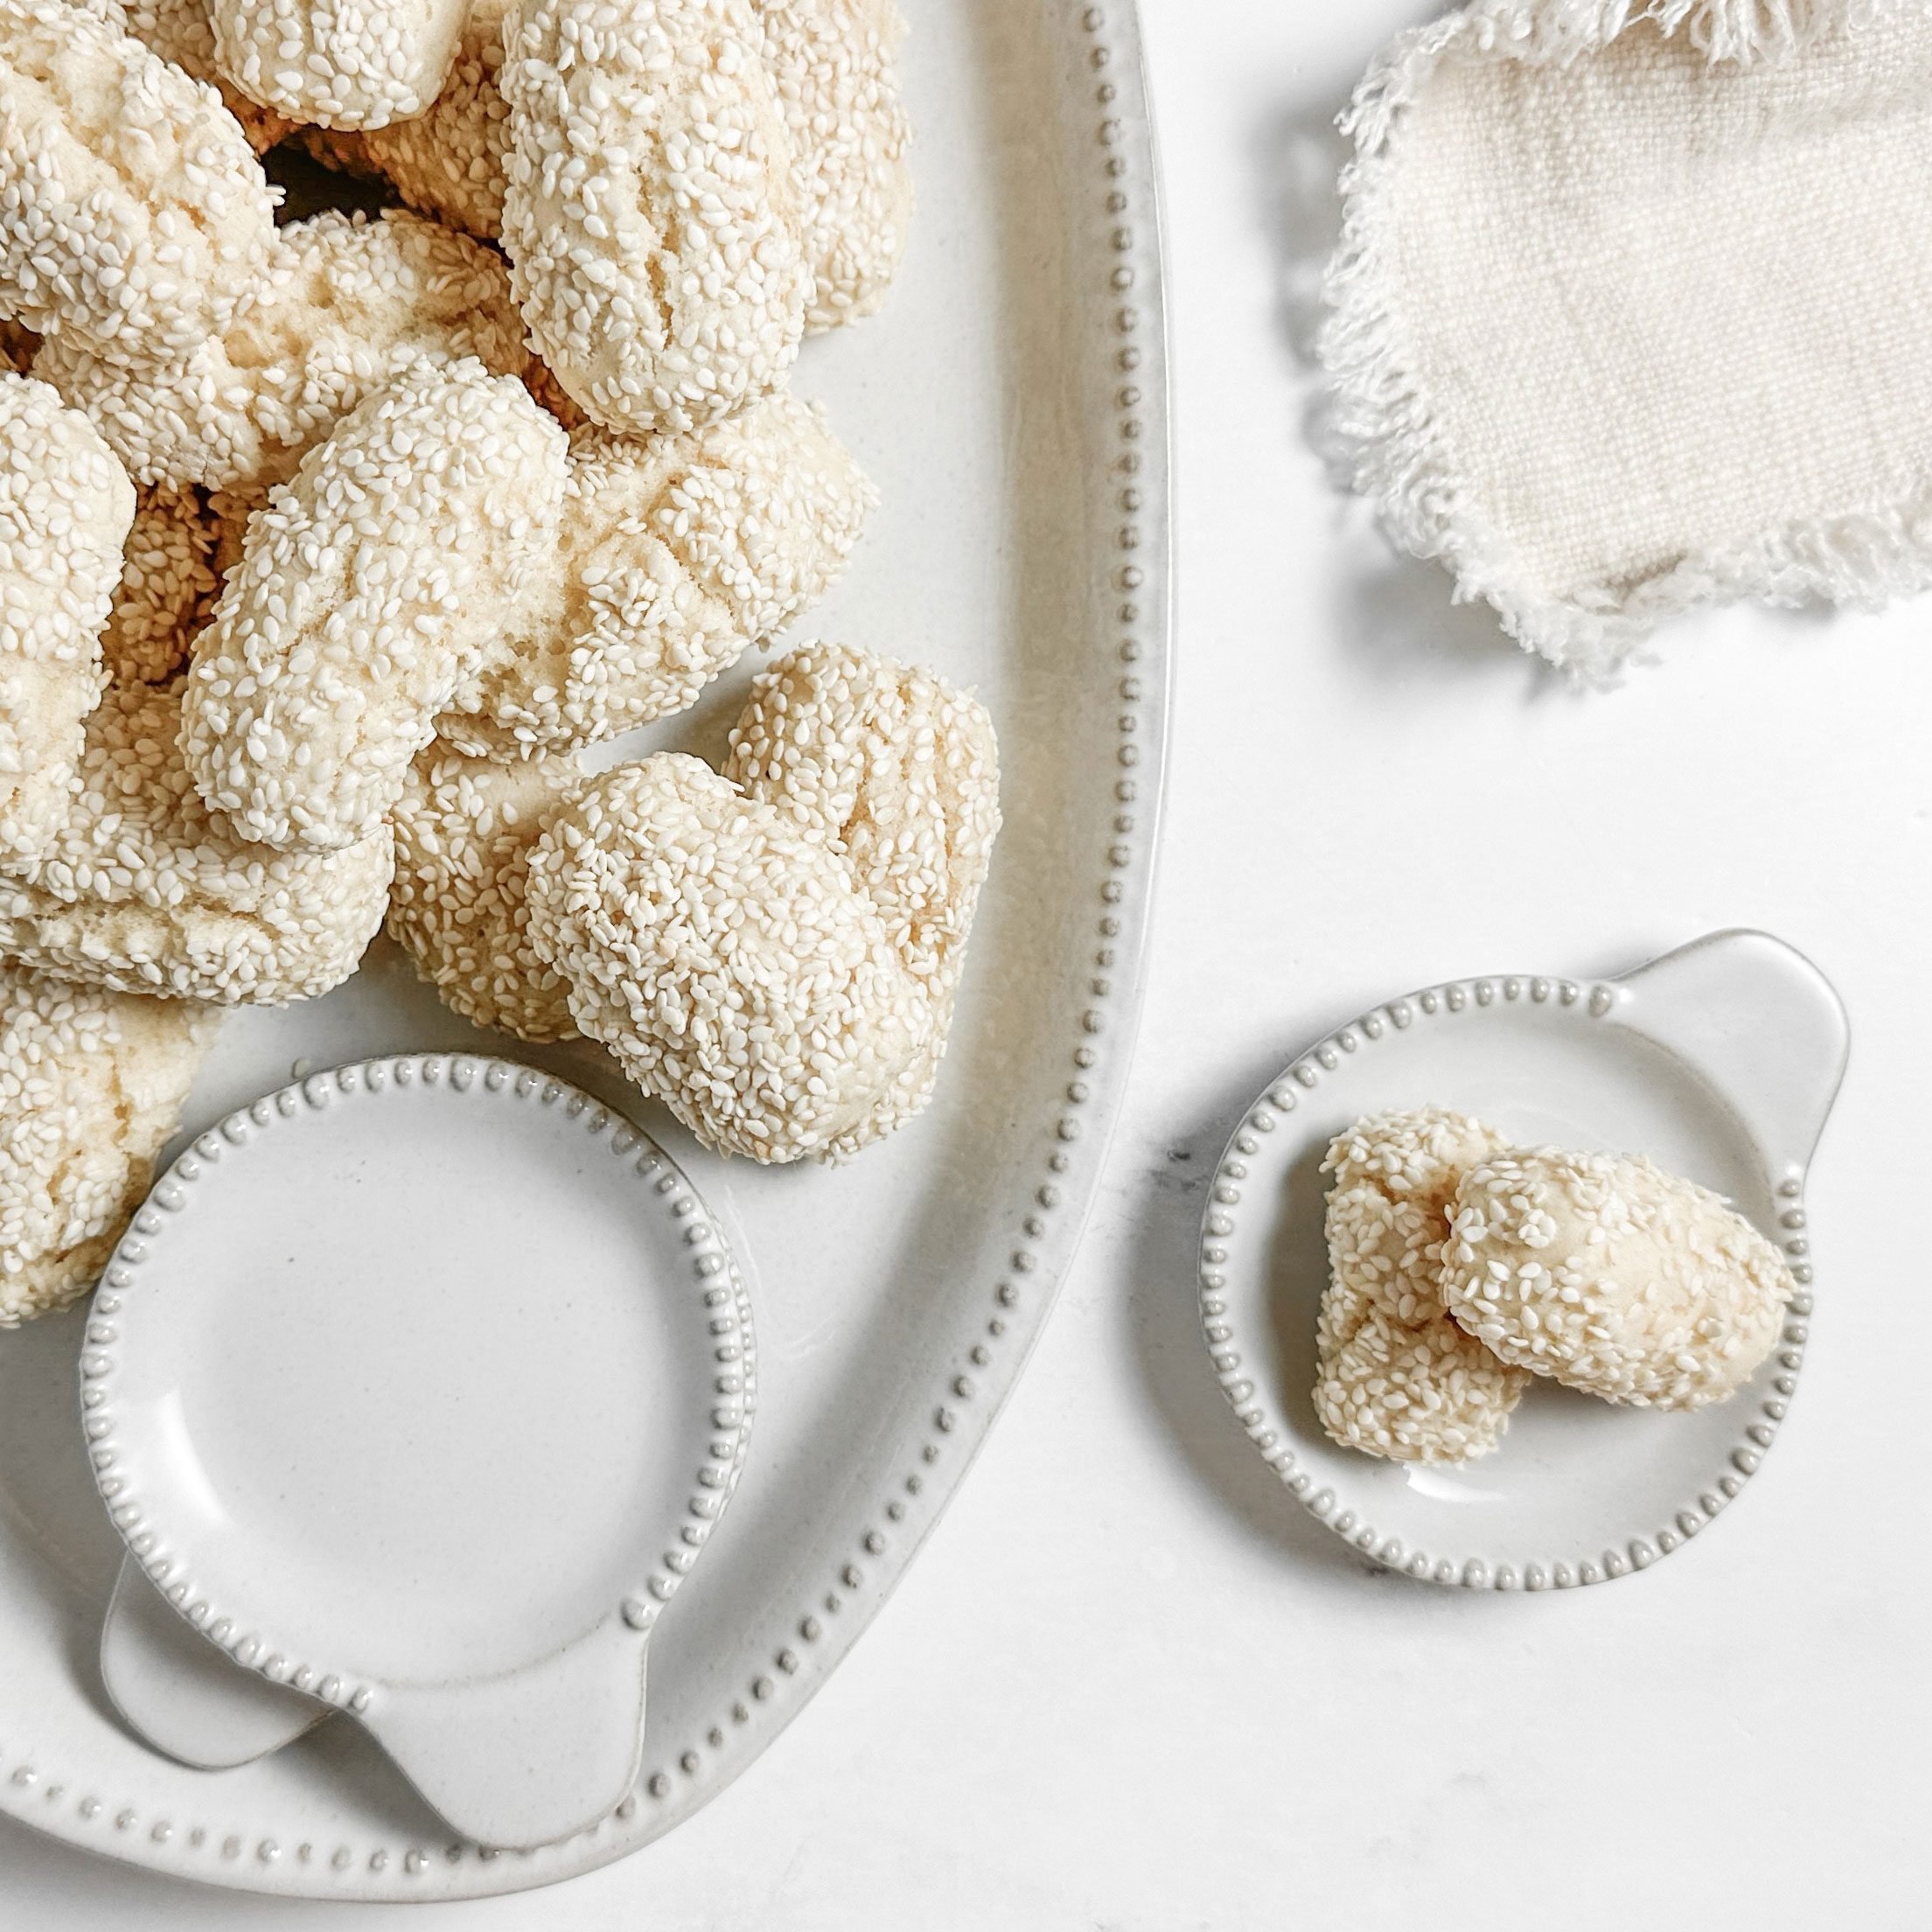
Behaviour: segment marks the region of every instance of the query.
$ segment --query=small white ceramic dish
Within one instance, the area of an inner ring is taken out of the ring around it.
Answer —
[[[360,1720],[438,1812],[479,1844],[522,1848],[559,1839],[609,1813],[633,1785],[642,1747],[646,1643],[736,1485],[752,1400],[752,1343],[730,1252],[687,1180],[655,1144],[582,1092],[539,1071],[478,1056],[428,1054],[377,1059],[308,1077],[200,1135],[158,1184],[108,1266],[81,1363],[82,1412],[99,1489],[133,1556],[226,1669],[220,1655]],[[276,1738],[273,1712],[255,1708],[245,1739],[237,1699],[223,1690],[227,1708],[200,1757]]]
[[[178,1762],[199,1770],[228,1770],[279,1750],[330,1716],[331,1705],[238,1663],[206,1639],[146,1574],[130,1552],[122,1564],[102,1630],[100,1658],[103,1684],[116,1710],[142,1738]]]
[[[1739,1493],[1770,1447],[1796,1383],[1811,1309],[1813,1269],[1804,1203],[1805,1170],[1841,1079],[1849,1037],[1843,1008],[1827,980],[1795,950],[1763,932],[1717,932],[1617,979],[1595,983],[1519,973],[1454,981],[1394,1000],[1344,1026],[1298,1057],[1248,1110],[1217,1168],[1203,1226],[1200,1283],[1204,1335],[1224,1390],[1256,1447],[1310,1512],[1367,1556],[1414,1577],[1476,1588],[1568,1587],[1614,1579],[1643,1567],[1702,1531]],[[1784,1336],[1754,1379],[1730,1401],[1689,1415],[1613,1407],[1539,1379],[1531,1384],[1495,1454],[1454,1468],[1387,1463],[1336,1445],[1322,1431],[1313,1407],[1315,1316],[1327,1280],[1322,1161],[1332,1136],[1364,1114],[1435,1104],[1481,1116],[1519,1141],[1641,1153],[1725,1196],[1787,1253],[1796,1287]]]

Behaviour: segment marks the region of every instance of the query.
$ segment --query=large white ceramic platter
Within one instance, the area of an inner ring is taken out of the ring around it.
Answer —
[[[73,1394],[86,1317],[76,1312],[0,1337],[0,1809],[87,1847],[179,1875],[284,1894],[360,1900],[462,1898],[548,1882],[635,1851],[714,1797],[798,1714],[884,1601],[959,1482],[1020,1370],[1072,1255],[1121,1096],[1136,1012],[1163,755],[1168,662],[1166,383],[1155,187],[1136,24],[1126,0],[922,0],[904,52],[920,201],[904,271],[880,317],[808,344],[798,374],[879,485],[882,501],[847,580],[803,631],[913,658],[979,688],[1001,730],[1005,819],[934,1107],[917,1123],[844,1168],[761,1170],[702,1154],[582,1046],[544,1054],[481,1036],[445,1013],[390,949],[376,947],[356,980],[310,1007],[231,1018],[186,1111],[190,1137],[301,1072],[386,1054],[449,1049],[534,1060],[589,1091],[663,1143],[756,1267],[761,1397],[755,1442],[732,1510],[653,1642],[640,1779],[608,1818],[548,1850],[486,1856],[448,1829],[354,1724],[333,1719],[260,1761],[213,1774],[175,1764],[136,1739],[102,1690],[97,1649],[122,1548],[93,1489]],[[754,666],[747,663],[690,717],[654,730],[649,742],[716,754]]]
[[[1531,971],[1450,982],[1389,1001],[1298,1055],[1249,1109],[1222,1157],[1203,1224],[1201,1271],[1203,1333],[1238,1420],[1293,1497],[1367,1557],[1422,1580],[1481,1589],[1568,1587],[1627,1577],[1696,1538],[1738,1497],[1775,1441],[1802,1366],[1815,1289],[1804,1175],[1845,1065],[1847,1028],[1838,999],[1817,970],[1789,946],[1762,932],[1717,932],[1615,980],[1587,983]],[[1752,1379],[1728,1401],[1686,1415],[1616,1406],[1534,1379],[1496,1452],[1456,1468],[1390,1463],[1334,1443],[1313,1409],[1317,1309],[1327,1282],[1322,1161],[1332,1138],[1364,1114],[1430,1105],[1482,1117],[1517,1142],[1641,1154],[1721,1194],[1784,1252],[1794,1281],[1788,1321],[1775,1348]]]

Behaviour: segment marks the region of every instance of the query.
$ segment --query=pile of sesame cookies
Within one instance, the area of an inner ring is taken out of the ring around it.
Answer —
[[[527,1040],[592,1039],[711,1147],[765,1162],[852,1154],[924,1105],[943,1052],[966,936],[999,824],[997,751],[987,712],[935,673],[840,645],[794,649],[755,681],[722,770],[668,753],[589,772],[582,755],[633,727],[673,716],[825,595],[856,548],[875,493],[824,414],[785,387],[803,337],[875,312],[903,255],[911,201],[893,0],[424,0],[361,9],[274,0],[0,0],[0,1326],[83,1294],[146,1182],[223,1008],[314,998],[347,979],[385,925],[455,1011]],[[259,154],[283,140],[386,186],[405,207],[282,222]]]
[[[1391,1461],[1458,1463],[1494,1451],[1532,1374],[1615,1403],[1671,1410],[1698,1409],[1735,1394],[1771,1350],[1794,1287],[1777,1250],[1719,1197],[1638,1157],[1518,1147],[1475,1119],[1432,1107],[1364,1119],[1333,1141],[1323,1169],[1334,1175],[1326,1215],[1331,1278],[1318,1315],[1315,1407],[1323,1428],[1337,1442]]]

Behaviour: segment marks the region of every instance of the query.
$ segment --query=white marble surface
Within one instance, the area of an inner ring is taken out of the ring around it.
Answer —
[[[1296,262],[1330,224],[1329,116],[1374,45],[1419,8],[1402,0],[1147,0],[1168,172],[1177,354],[1182,603],[1175,782],[1140,1088],[1080,1268],[981,1467],[899,1594],[833,1684],[734,1789],[666,1844],[557,1892],[444,1910],[466,1932],[620,1928],[1165,1932],[1308,1926],[1691,1927],[1924,1926],[1932,1655],[1923,1633],[1932,1564],[1923,1466],[1926,1099],[1932,1061],[1932,660],[1926,605],[1833,619],[1734,612],[1678,627],[1620,694],[1583,697],[1542,678],[1430,568],[1396,561],[1326,483],[1300,436],[1308,387],[1292,346],[1307,288]],[[1819,1302],[1803,1388],[1775,1454],[1736,1512],[1684,1552],[1633,1581],[1565,1596],[1465,1597],[1368,1573],[1281,1496],[1225,1411],[1196,1336],[1190,1268],[1203,1175],[1244,1099],[1298,1043],[1395,988],[1493,967],[1605,972],[1732,922],[1771,927],[1825,966],[1852,1011],[1854,1067],[1812,1180]],[[354,1908],[284,1906],[157,1883],[0,1824],[0,1925],[43,1932],[318,1925]]]

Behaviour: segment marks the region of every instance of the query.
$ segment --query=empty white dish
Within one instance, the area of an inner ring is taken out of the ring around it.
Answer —
[[[647,1639],[736,1487],[753,1394],[750,1333],[729,1249],[685,1176],[652,1141],[575,1088],[533,1069],[468,1055],[382,1058],[306,1078],[199,1136],[157,1187],[107,1269],[81,1364],[82,1405],[99,1489],[134,1558],[211,1650],[362,1721],[437,1811],[480,1844],[522,1847],[554,1840],[608,1814],[632,1786],[641,1750]]]
[[[1203,1332],[1224,1390],[1256,1447],[1308,1510],[1366,1556],[1418,1578],[1473,1587],[1537,1588],[1600,1582],[1639,1570],[1700,1532],[1739,1493],[1772,1444],[1796,1384],[1812,1306],[1813,1265],[1804,1199],[1806,1168],[1841,1080],[1849,1036],[1842,1007],[1826,980],[1794,949],[1762,932],[1732,931],[1710,935],[1618,979],[1590,983],[1524,973],[1449,982],[1391,1001],[1341,1028],[1294,1059],[1245,1113],[1217,1168],[1203,1229],[1200,1286]],[[1730,1400],[1689,1414],[1615,1407],[1536,1378],[1495,1453],[1454,1468],[1383,1461],[1334,1443],[1313,1409],[1316,1315],[1328,1277],[1322,1161],[1332,1137],[1364,1114],[1433,1105],[1480,1116],[1518,1142],[1642,1154],[1724,1196],[1786,1253],[1796,1286],[1783,1336],[1753,1379]]]

